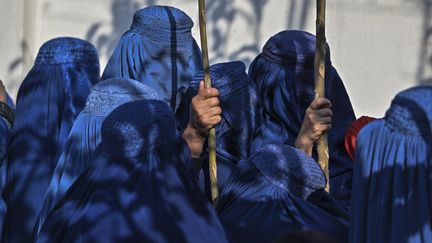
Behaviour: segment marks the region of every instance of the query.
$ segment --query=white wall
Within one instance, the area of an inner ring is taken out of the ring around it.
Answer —
[[[432,26],[430,0],[328,0],[327,23],[327,39],[331,46],[332,60],[343,79],[347,88],[357,115],[382,116],[397,92],[431,77],[429,37],[426,33]],[[199,40],[197,9],[197,0],[13,0],[0,0],[0,76],[4,79],[9,90],[15,94],[23,77],[29,69],[40,45],[51,38],[62,36],[74,36],[89,40],[98,48],[101,58],[101,67],[105,66],[106,61],[119,38],[129,27],[134,12],[141,7],[151,4],[171,5],[182,9],[192,17],[196,24],[193,31],[195,39]],[[313,33],[315,29],[315,0],[207,0],[207,10],[210,57],[211,63],[232,60],[242,60],[249,64],[269,37],[284,29],[303,29]]]
[[[3,80],[9,90],[15,92],[18,80],[20,80],[23,72],[21,62],[23,54],[22,48],[23,24],[24,19],[23,16],[23,0],[0,0],[0,79]]]

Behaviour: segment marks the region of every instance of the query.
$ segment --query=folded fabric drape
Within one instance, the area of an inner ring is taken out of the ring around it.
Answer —
[[[102,139],[97,157],[89,167],[74,183],[47,219],[36,242],[205,242],[227,242],[227,236],[214,210],[199,191],[192,181],[191,175],[184,165],[190,158],[190,152],[185,142],[177,132],[173,113],[169,106],[163,101],[141,100],[124,104],[115,109],[105,120],[102,126]]]
[[[278,145],[267,145],[249,158],[240,162],[229,177],[223,190],[217,208],[221,221],[228,233],[230,233],[236,242],[273,242],[286,233],[301,230],[308,230],[320,232],[341,242],[347,242],[348,236],[348,213],[328,194],[324,190],[326,183],[324,175],[316,161],[299,150],[291,146],[280,144]]]
[[[221,63],[210,66],[210,75],[212,79],[212,87],[218,89],[220,105],[222,110],[222,121],[216,125],[216,148],[218,168],[218,186],[222,189],[228,176],[239,160],[249,157],[253,140],[256,136],[256,132],[262,121],[261,112],[261,108],[254,84],[245,71],[245,66],[243,62],[236,61],[234,62]],[[189,109],[192,98],[197,94],[200,81],[204,80],[204,75],[201,70],[193,76],[190,86],[183,100],[179,109],[182,116],[177,116],[181,128],[185,128],[189,119]],[[201,166],[197,166],[198,179],[200,186],[210,198],[210,181],[208,171],[208,155],[205,149],[201,159]]]
[[[150,6],[137,11],[134,15],[132,24],[129,30],[123,35],[108,62],[102,76],[102,80],[114,77],[125,77],[140,81],[157,91],[160,99],[170,104],[173,111],[176,111],[182,96],[186,90],[193,74],[198,71],[203,69],[202,65],[201,52],[192,35],[191,30],[193,23],[192,19],[185,13],[177,8],[165,6]]]
[[[99,81],[99,62],[96,50],[90,43],[79,39],[66,37],[50,40],[41,46],[34,65],[21,85],[19,89],[16,106],[15,121],[11,134],[6,164],[6,182],[3,196],[7,205],[7,210],[3,242],[31,242],[34,225],[38,214],[42,206],[44,196],[56,164],[70,131],[75,118],[84,107],[86,99],[90,92],[91,86]]]
[[[57,164],[45,197],[44,204],[38,219],[35,233],[38,234],[45,219],[58,201],[69,188],[76,179],[89,165],[95,157],[96,149],[101,141],[101,126],[106,117],[113,110],[122,104],[139,99],[143,99],[158,100],[157,92],[137,81],[124,78],[113,78],[100,82],[93,87],[83,110],[77,117],[74,123],[68,138],[64,149]]]
[[[432,87],[416,87],[400,92],[393,100],[384,118],[373,122],[362,129],[358,134],[353,184],[353,192],[350,232],[350,242],[406,242],[404,243],[432,242],[432,231],[431,227],[432,215],[432,179],[431,175],[432,155]]]
[[[4,192],[3,191],[5,180],[6,175],[4,163],[8,147],[8,142],[11,130],[13,124],[10,124],[5,118],[0,118],[0,193]],[[3,233],[4,224],[6,213],[6,204],[2,197],[0,197],[0,238]],[[12,98],[7,94],[6,102],[9,107],[13,109],[15,108]]]
[[[263,124],[260,133],[254,141],[254,151],[268,144],[285,143],[294,146],[304,118],[305,112],[315,97],[314,65],[315,51],[315,36],[303,31],[282,31],[269,39],[265,45],[261,53],[252,63],[248,73],[255,83],[264,108],[263,117]],[[330,186],[331,194],[347,208],[349,207],[353,164],[346,152],[344,146],[344,135],[346,130],[356,119],[347,93],[343,83],[336,70],[332,65],[330,58],[330,50],[327,45],[325,85],[326,96],[332,103],[332,128],[328,133],[328,141],[330,156]]]

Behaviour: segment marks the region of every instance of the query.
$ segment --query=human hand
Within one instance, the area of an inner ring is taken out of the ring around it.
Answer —
[[[0,80],[0,102],[6,103],[7,101],[7,94],[6,89],[4,85],[2,80]]]
[[[312,153],[313,144],[318,141],[321,135],[327,131],[332,128],[332,112],[331,108],[332,104],[328,99],[322,98],[316,98],[306,110],[303,122],[295,143],[295,146],[301,150],[303,150],[306,154],[311,155]]]
[[[191,115],[190,126],[196,129],[201,136],[206,137],[208,136],[209,130],[219,123],[221,120],[222,108],[221,110],[219,99],[219,91],[214,88],[204,88],[204,81],[200,81],[198,93],[192,100],[191,105],[192,110]]]

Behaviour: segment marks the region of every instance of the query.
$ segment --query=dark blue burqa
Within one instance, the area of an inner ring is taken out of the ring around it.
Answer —
[[[252,144],[257,129],[260,125],[262,120],[261,115],[261,111],[255,87],[252,80],[248,76],[245,71],[245,66],[241,61],[216,64],[209,67],[212,80],[212,87],[218,89],[220,94],[219,98],[222,111],[222,121],[216,127],[216,147],[218,167],[218,184],[221,191],[228,176],[239,160],[249,157]],[[191,100],[197,93],[200,81],[205,78],[202,71],[195,74],[192,79],[190,86],[180,107],[178,112],[184,115],[179,123],[182,128],[186,127],[189,117],[189,108]],[[200,187],[210,196],[210,187],[207,149],[205,149],[200,160],[196,160],[192,167],[196,169],[195,173],[198,177]]]
[[[76,179],[89,165],[95,157],[97,147],[101,141],[101,130],[102,124],[109,113],[120,105],[134,100],[145,99],[158,100],[157,93],[147,86],[137,81],[123,78],[114,78],[98,83],[93,87],[83,110],[77,117],[74,123],[63,151],[56,166],[45,197],[44,204],[38,219],[38,224],[36,227],[36,235],[39,231],[47,215]]]
[[[255,151],[268,144],[276,144],[285,143],[293,146],[300,130],[306,109],[314,99],[314,68],[315,46],[315,36],[304,31],[283,31],[272,37],[265,45],[261,53],[252,63],[249,70],[250,77],[254,80],[264,107],[263,118],[263,126],[258,137],[254,142]],[[347,93],[343,83],[336,70],[331,64],[329,47],[327,49],[325,79],[325,90],[326,96],[332,103],[333,119],[332,128],[328,134],[328,140],[330,156],[330,186],[331,194],[347,208],[349,207],[351,191],[352,170],[353,164],[345,150],[343,142],[345,131],[355,119],[354,113]]]
[[[11,129],[13,125],[7,120],[4,117],[0,116],[0,167],[4,168],[3,167],[4,162],[7,151],[9,135],[10,135]],[[6,92],[6,104],[13,110],[15,110],[15,106],[13,101],[11,97]],[[4,179],[3,170],[0,175],[0,189],[2,188],[4,181]],[[0,226],[0,230],[1,232],[1,228]],[[0,192],[2,191],[1,189]]]
[[[432,87],[416,87],[401,92],[393,100],[391,106],[387,112],[384,119],[372,122],[361,130],[357,139],[356,159],[354,173],[351,219],[350,232],[350,243],[381,242],[407,243],[432,242],[432,154]]]
[[[140,100],[121,105],[106,118],[102,126],[102,141],[99,149],[99,153],[94,162],[76,181],[46,220],[37,242],[154,242],[227,242],[227,238],[214,210],[201,194],[192,181],[185,164],[190,158],[190,153],[186,144],[176,130],[174,116],[168,105],[161,101]]]
[[[99,63],[96,49],[88,42],[73,38],[58,38],[46,42],[40,49],[34,65],[21,85],[18,94],[16,108],[16,118],[10,138],[9,150],[7,156],[5,189],[3,195],[7,205],[7,212],[3,242],[30,242],[36,218],[42,206],[43,200],[52,174],[76,116],[83,108],[91,86],[99,81]]]
[[[301,230],[318,231],[341,242],[347,242],[348,236],[348,213],[328,194],[324,190],[326,182],[323,173],[316,161],[299,150],[291,146],[280,144],[278,145],[267,145],[248,159],[240,161],[235,169],[231,174],[220,197],[220,201],[217,208],[221,220],[228,233],[234,238],[235,242],[272,242],[286,233]]]
[[[0,117],[0,193],[4,192],[3,191],[5,180],[5,169],[4,162],[8,147],[8,141],[10,134],[12,126],[9,121],[2,117]],[[0,197],[0,235],[2,235],[3,230],[4,226],[4,222],[6,213],[6,204],[3,199],[4,198]],[[7,96],[6,103],[10,108],[14,109],[14,104],[10,96],[8,94]]]
[[[151,6],[137,11],[134,15],[132,24],[130,28],[121,38],[117,46],[109,60],[102,76],[102,80],[114,77],[125,77],[140,81],[157,91],[160,99],[168,103],[174,111],[177,109],[182,96],[186,90],[193,74],[198,71],[203,69],[202,65],[201,52],[196,43],[192,35],[191,30],[193,26],[193,21],[187,14],[180,10],[173,7],[163,6]]]

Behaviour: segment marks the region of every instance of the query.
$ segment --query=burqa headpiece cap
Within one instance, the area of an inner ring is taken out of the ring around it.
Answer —
[[[387,112],[386,111],[385,122],[386,126],[401,133],[409,135],[416,135],[424,137],[432,138],[432,87],[424,86],[411,88],[401,92],[393,99],[391,106]]]
[[[252,162],[269,181],[280,188],[291,191],[297,195],[306,198],[313,192],[316,190],[320,190],[325,188],[326,181],[323,173],[316,161],[299,150],[289,145],[268,145],[263,148],[257,157],[252,158]]]
[[[152,89],[146,85],[137,81],[131,79],[125,78],[113,78],[101,82],[95,85],[86,101],[86,105],[83,112],[89,113],[97,115],[106,116],[114,109],[120,105],[131,101],[139,99],[158,100],[158,96],[156,92]]]
[[[175,119],[172,111],[168,105],[162,101],[152,100],[138,100],[121,105],[115,109],[105,120],[102,126],[102,141],[101,145],[104,152],[116,157],[137,157],[166,143],[172,142],[177,136],[175,124]]]
[[[46,64],[99,64],[99,60],[97,52],[94,46],[88,42],[80,39],[69,37],[60,37],[48,41],[42,45],[40,49],[36,58],[35,65]]]
[[[192,28],[194,24],[191,18],[187,14],[180,10],[176,8],[167,6],[159,6],[155,5],[138,10],[134,15],[132,24],[130,30],[144,35],[147,37],[154,37],[160,39],[168,38],[171,42],[174,36],[171,36],[172,33],[176,33],[176,41],[181,41],[185,39],[189,40],[193,38],[190,33]],[[184,33],[186,35],[180,35]],[[155,35],[157,32],[158,36]]]
[[[243,62],[237,61],[231,62],[221,63],[210,66],[210,74],[212,81],[212,86],[218,89],[221,96],[229,95],[247,86],[252,82],[249,77],[245,71],[245,66]],[[198,89],[200,80],[204,80],[204,75],[203,71],[198,71],[192,78],[190,86],[194,88],[194,89]]]
[[[295,30],[289,30],[287,31],[283,31],[271,37],[264,46],[262,52],[263,57],[271,62],[284,66],[286,69],[303,70],[314,70],[315,50],[316,37],[308,32]],[[326,67],[331,67],[330,52],[329,46],[326,44],[326,58],[325,63]]]

